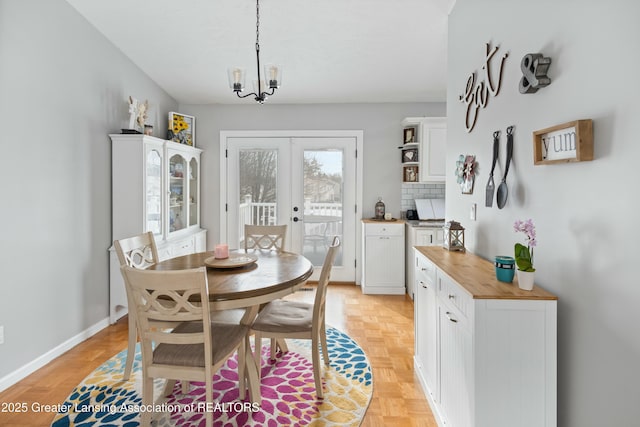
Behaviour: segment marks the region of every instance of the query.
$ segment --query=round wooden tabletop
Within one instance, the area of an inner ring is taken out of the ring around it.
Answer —
[[[310,261],[301,255],[288,252],[249,250],[246,253],[257,256],[257,261],[246,266],[235,268],[215,268],[207,267],[207,272],[211,301],[243,299],[265,296],[294,288],[307,280],[313,272],[313,266]],[[203,267],[206,259],[214,256],[214,251],[208,251],[177,257],[160,262],[148,268],[155,270],[176,270]],[[232,253],[245,253],[243,249]]]

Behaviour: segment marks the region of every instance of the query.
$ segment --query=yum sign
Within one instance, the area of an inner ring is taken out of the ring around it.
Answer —
[[[504,53],[501,57],[497,71],[497,80],[492,71],[492,61],[500,46],[491,47],[490,43],[486,43],[486,51],[484,63],[482,66],[483,74],[482,79],[476,79],[476,71],[472,72],[467,81],[465,90],[463,94],[459,96],[459,100],[467,106],[465,118],[465,127],[467,132],[471,132],[475,126],[480,108],[485,108],[488,103],[490,96],[495,96],[499,93],[502,81],[503,65],[509,53]]]

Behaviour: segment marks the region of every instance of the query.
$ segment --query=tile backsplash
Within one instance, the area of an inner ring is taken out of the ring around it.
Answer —
[[[416,209],[415,203],[415,199],[445,199],[445,182],[442,183],[413,183],[409,184],[405,183],[402,184],[401,205],[402,214],[405,215],[408,209]]]

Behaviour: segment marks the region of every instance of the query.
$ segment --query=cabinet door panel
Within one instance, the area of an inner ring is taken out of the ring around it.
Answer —
[[[445,125],[433,126],[425,125],[425,131],[423,147],[423,157],[429,172],[429,176],[424,178],[445,178],[446,154],[446,145],[447,131]]]
[[[438,374],[438,318],[435,281],[430,277],[430,268],[434,268],[432,264],[426,261],[423,257],[418,256],[418,266],[416,272],[416,291],[417,295],[416,300],[416,353],[429,392],[434,400],[438,401],[440,397]]]
[[[188,226],[187,199],[188,192],[186,182],[186,178],[188,174],[188,170],[187,161],[181,153],[170,153],[168,181],[169,199],[169,230],[169,234],[175,232],[182,230]]]
[[[375,286],[396,285],[400,282],[404,286],[404,281],[402,271],[404,264],[396,262],[397,257],[390,255],[402,254],[404,249],[404,239],[400,236],[366,236],[366,274],[367,286]]]
[[[472,341],[471,332],[462,320],[446,305],[441,303],[439,307],[441,357],[440,361],[441,367],[441,386],[440,390],[441,406],[448,427],[463,427],[472,426],[471,417],[471,405],[473,392],[472,359]]]
[[[188,192],[188,226],[198,225],[200,221],[199,220],[199,166],[196,158],[192,158],[189,162],[189,173],[187,178],[189,183]]]
[[[152,145],[145,146],[146,153],[145,176],[145,210],[146,220],[145,231],[152,231],[156,239],[161,239],[163,230],[162,216],[162,187],[163,152],[162,147]]]

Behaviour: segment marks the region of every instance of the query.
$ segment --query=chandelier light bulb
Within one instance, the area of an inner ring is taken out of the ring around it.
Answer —
[[[240,67],[234,67],[228,69],[228,75],[229,85],[232,90],[237,93],[241,92],[244,88],[245,84],[245,70]]]

